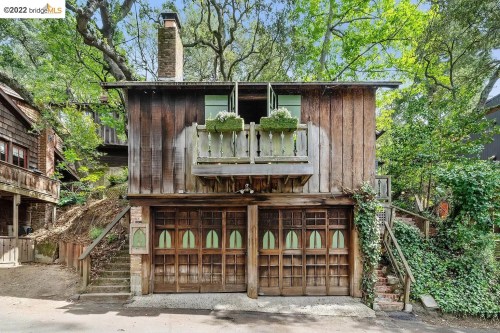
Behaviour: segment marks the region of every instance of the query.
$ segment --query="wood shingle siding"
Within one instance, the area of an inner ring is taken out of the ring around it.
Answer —
[[[28,168],[38,168],[38,138],[36,135],[29,132],[30,129],[22,122],[9,110],[0,101],[0,139],[12,142],[12,143],[28,149],[29,161]],[[12,147],[8,148],[12,151]]]
[[[192,175],[193,151],[193,123],[204,124],[205,118],[205,95],[215,93],[192,89],[129,89],[128,96],[129,124],[129,143],[130,194],[151,194],[233,192],[244,187],[245,183],[251,182],[252,187],[256,192],[309,193],[340,193],[343,187],[356,188],[364,181],[373,181],[375,170],[375,88],[370,86],[353,88],[343,87],[332,89],[305,89],[301,91],[301,123],[312,122],[312,129],[308,139],[312,142],[309,153],[309,159],[314,171],[311,177],[304,186],[300,186],[300,179],[290,179],[285,183],[285,179],[270,177],[241,177],[201,180]]]

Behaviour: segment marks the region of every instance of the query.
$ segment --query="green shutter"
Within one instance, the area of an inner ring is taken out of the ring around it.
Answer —
[[[159,248],[162,248],[169,249],[172,247],[171,244],[171,237],[170,233],[166,230],[165,230],[161,232],[159,240]]]
[[[236,230],[235,230],[230,233],[229,247],[231,249],[238,249],[242,248],[242,237],[240,232]]]
[[[205,95],[205,119],[214,119],[218,112],[225,110],[228,111],[228,96],[226,95]]]
[[[133,236],[133,241],[132,243],[134,248],[145,248],[146,246],[146,237],[144,231],[141,229],[136,229]]]
[[[275,238],[272,232],[270,231],[266,231],[263,238],[263,249],[266,250],[270,250],[275,248]]]
[[[337,231],[334,232],[332,242],[332,248],[343,248],[345,247],[344,242],[344,235],[342,231],[337,230]]]
[[[322,248],[322,242],[320,234],[318,231],[313,231],[310,236],[309,244],[309,248],[312,249],[318,249]]]
[[[215,230],[212,230],[208,232],[206,239],[206,248],[218,248],[219,243],[218,236]]]
[[[286,238],[285,247],[287,249],[298,249],[298,237],[296,232],[294,231],[289,231],[287,234]]]
[[[301,115],[301,95],[278,95],[278,107],[283,107],[287,108],[290,112],[292,116],[297,117],[300,121]]]
[[[195,248],[195,238],[193,232],[189,230],[188,230],[184,233],[183,238],[183,243],[182,247],[186,249],[191,248]]]

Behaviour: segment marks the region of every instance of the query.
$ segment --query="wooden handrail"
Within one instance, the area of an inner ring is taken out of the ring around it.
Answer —
[[[409,266],[407,261],[403,253],[391,228],[387,222],[388,221],[384,221],[385,229],[385,230],[389,235],[391,239],[394,244],[403,264],[405,271],[405,272],[410,279],[412,283],[416,283],[410,267]],[[386,241],[386,245],[389,251],[389,245]]]
[[[410,211],[406,210],[402,208],[391,204],[391,207],[395,209],[403,212],[407,214],[412,215],[418,218],[429,221],[434,222],[438,222],[430,218],[426,217],[423,216]]]
[[[130,209],[130,206],[125,207],[118,215],[117,214],[113,221],[109,223],[103,231],[94,241],[91,245],[87,247],[85,251],[83,252],[79,258],[79,260],[85,260],[97,245],[111,230],[123,217]]]

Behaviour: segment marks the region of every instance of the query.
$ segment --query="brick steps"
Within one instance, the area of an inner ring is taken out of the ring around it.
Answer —
[[[375,298],[373,306],[374,310],[390,312],[393,311],[402,311],[404,308],[404,303],[400,301],[402,296],[398,283],[394,284],[389,284],[389,279],[387,276],[387,268],[380,265],[376,271],[377,275],[377,281],[375,285]],[[395,280],[391,277],[391,281]]]

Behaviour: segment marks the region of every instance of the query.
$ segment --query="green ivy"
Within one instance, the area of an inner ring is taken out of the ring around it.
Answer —
[[[354,222],[358,230],[362,257],[363,266],[362,281],[361,285],[363,296],[363,300],[367,305],[372,306],[375,298],[375,286],[377,279],[376,269],[379,263],[381,251],[380,247],[379,230],[376,218],[376,213],[380,205],[376,197],[376,193],[368,183],[364,183],[361,188],[353,192],[353,196],[355,203],[355,209]]]
[[[500,174],[498,165],[484,161],[472,161],[461,164],[456,163],[437,171],[438,182],[449,192],[452,208],[449,217],[439,225],[436,236],[425,242],[418,229],[399,222],[395,223],[394,231],[403,252],[414,274],[416,281],[412,286],[411,295],[413,299],[418,299],[421,294],[431,294],[444,312],[462,316],[476,316],[488,318],[500,318],[500,270],[493,256],[495,243],[492,231],[494,225],[499,225],[500,199]]]

